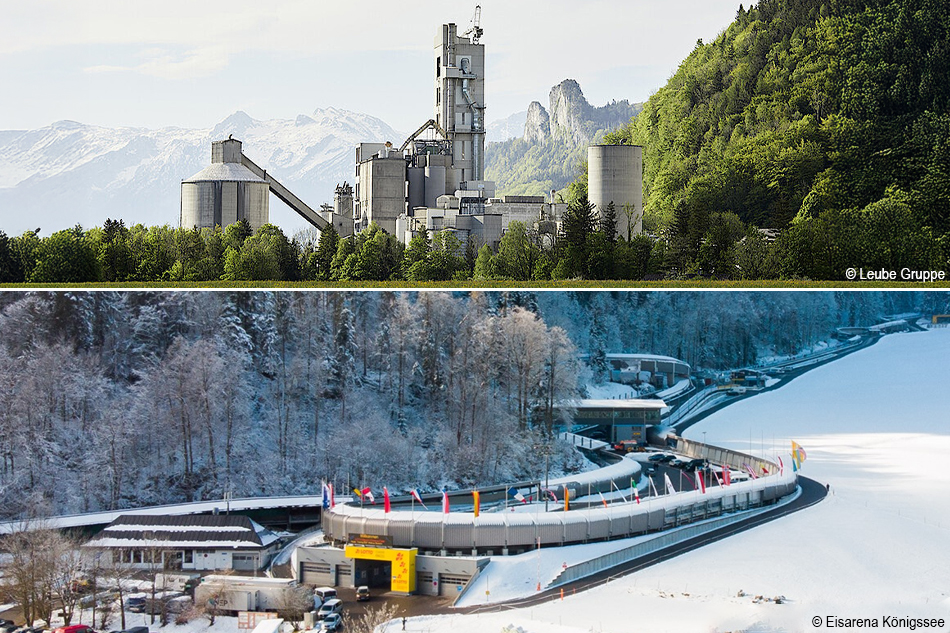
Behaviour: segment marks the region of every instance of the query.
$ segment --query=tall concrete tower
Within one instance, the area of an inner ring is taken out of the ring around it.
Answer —
[[[629,239],[641,233],[643,209],[642,200],[642,148],[638,146],[624,145],[589,145],[588,150],[588,200],[595,205],[598,215],[602,215],[604,208],[613,201],[617,219],[617,235]]]
[[[480,181],[484,179],[485,121],[484,117],[485,61],[484,45],[477,43],[483,30],[478,26],[479,14],[477,9],[472,28],[459,37],[455,23],[443,24],[435,40],[435,119],[446,132],[453,145],[453,165],[460,171],[460,181]]]

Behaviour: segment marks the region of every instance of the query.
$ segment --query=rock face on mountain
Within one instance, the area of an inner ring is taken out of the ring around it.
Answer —
[[[589,143],[598,130],[613,129],[625,124],[643,108],[638,104],[631,104],[626,100],[612,102],[597,108],[592,106],[585,97],[578,82],[572,79],[566,79],[552,88],[549,95],[549,109],[547,110],[538,102],[532,102],[529,108],[523,139],[529,142],[545,142],[550,139],[555,138],[577,145]]]
[[[232,136],[242,141],[245,154],[314,208],[332,200],[334,185],[353,179],[352,151],[357,142],[397,140],[403,137],[382,121],[371,116],[330,107],[288,120],[256,120],[244,112],[235,112],[211,129],[164,128],[156,131],[140,128],[104,128],[65,120],[32,131],[0,131],[0,229],[13,236],[40,227],[44,234],[80,224],[84,227],[101,226],[107,218],[123,219],[127,226],[137,223],[178,226],[181,182],[210,164],[211,142]],[[290,233],[307,224],[281,203],[272,198],[271,221]]]
[[[531,142],[546,143],[550,138],[550,118],[547,111],[538,101],[534,101],[529,104],[524,130],[524,140]]]

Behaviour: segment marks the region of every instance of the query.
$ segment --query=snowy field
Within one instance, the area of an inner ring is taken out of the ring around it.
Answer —
[[[405,630],[429,633],[476,633],[500,631],[511,624],[529,633],[627,632],[826,631],[826,617],[852,618],[919,617],[950,619],[950,468],[946,467],[950,449],[950,329],[927,332],[889,335],[875,345],[807,373],[780,389],[744,400],[716,413],[685,432],[687,437],[725,446],[769,454],[778,446],[787,466],[789,439],[795,439],[808,453],[802,474],[830,485],[832,494],[819,505],[617,580],[593,590],[534,607],[489,614],[442,616],[410,619]],[[787,598],[783,604],[754,600],[758,596]],[[823,618],[818,628],[812,625],[813,617]]]

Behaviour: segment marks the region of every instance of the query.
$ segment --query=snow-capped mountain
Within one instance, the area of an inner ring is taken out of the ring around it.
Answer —
[[[290,120],[256,120],[240,110],[211,129],[166,128],[155,130],[140,128],[104,128],[66,120],[32,131],[0,131],[0,229],[12,236],[40,227],[44,235],[79,224],[85,228],[102,225],[106,218],[123,219],[127,226],[137,223],[178,226],[180,202],[180,183],[210,164],[211,142],[232,136],[242,141],[244,153],[314,208],[331,201],[334,186],[345,181],[353,182],[353,147],[360,142],[402,141],[403,136],[376,117],[329,107]],[[270,218],[289,234],[307,224],[273,197]]]

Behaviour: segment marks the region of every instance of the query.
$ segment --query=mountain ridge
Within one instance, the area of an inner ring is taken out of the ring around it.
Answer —
[[[77,224],[88,226],[101,225],[107,218],[122,219],[128,224],[177,225],[181,182],[210,164],[210,143],[232,135],[243,142],[245,153],[313,206],[330,201],[336,183],[353,179],[352,148],[361,141],[398,139],[402,136],[382,120],[368,115],[328,106],[290,119],[256,119],[240,109],[210,128],[163,127],[155,130],[143,127],[105,127],[68,120],[57,121],[36,130],[0,130],[0,209],[6,209],[2,230],[14,235],[37,227],[53,232]],[[271,204],[271,216],[274,223],[297,226],[303,222],[281,204]]]

